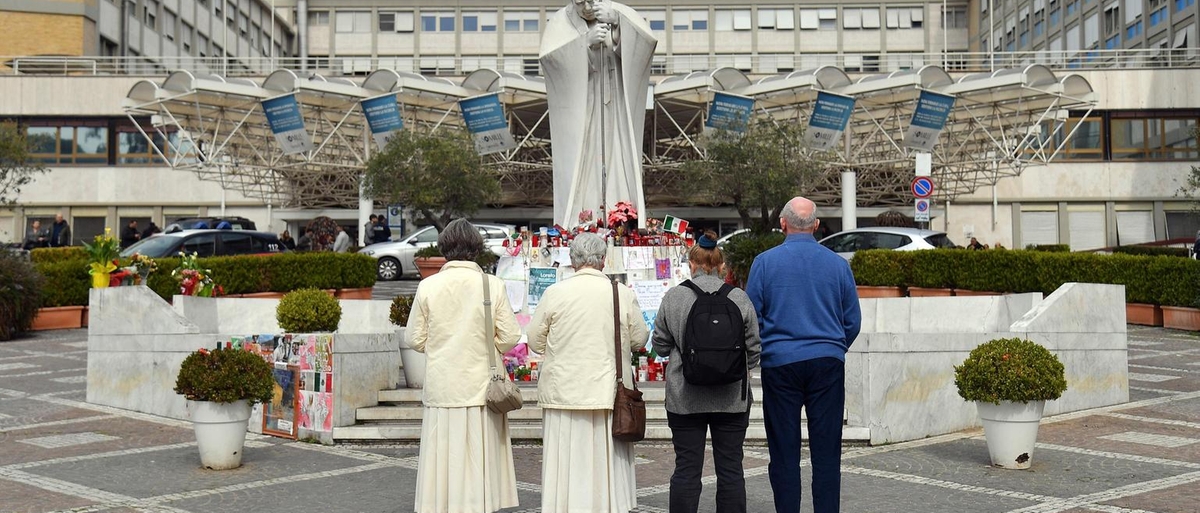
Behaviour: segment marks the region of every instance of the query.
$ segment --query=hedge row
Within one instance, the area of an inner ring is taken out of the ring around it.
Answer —
[[[287,292],[304,288],[339,289],[373,287],[376,277],[376,261],[367,255],[321,252],[307,252],[267,256],[244,256],[201,258],[200,264],[211,271],[216,283],[222,286],[227,294],[244,294],[260,292]],[[86,259],[71,260],[36,264],[37,269],[46,279],[46,288],[43,307],[87,305],[91,279],[87,271]],[[149,279],[148,286],[166,300],[179,292],[178,284],[170,273],[179,266],[179,258],[156,259],[158,269]]]
[[[36,264],[51,263],[82,259],[87,259],[87,254],[83,247],[75,246],[52,248],[35,248],[30,251],[30,258],[32,262]]]
[[[947,288],[1008,293],[1039,292],[1049,294],[1066,282],[1104,283],[1125,285],[1127,302],[1189,307],[1200,306],[1200,261],[1166,256],[1113,255],[1012,250],[971,251],[951,249],[906,252],[879,250],[857,252],[851,263],[858,285]]]
[[[1188,249],[1180,247],[1139,246],[1117,246],[1111,250],[1115,253],[1138,255],[1160,256],[1189,257]]]

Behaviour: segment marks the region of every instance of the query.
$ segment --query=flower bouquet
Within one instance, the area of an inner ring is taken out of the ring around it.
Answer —
[[[197,253],[187,254],[180,251],[181,262],[179,267],[172,272],[172,276],[179,282],[181,294],[202,297],[216,297],[224,294],[223,287],[215,283],[212,278],[211,270],[205,269],[199,265]]]
[[[119,246],[112,234],[111,228],[106,228],[103,234],[95,236],[91,244],[84,242],[84,249],[88,257],[88,271],[93,277],[93,287],[100,288],[108,286],[110,274],[118,268],[117,259],[119,255]]]
[[[157,263],[154,259],[136,252],[131,258],[130,265],[134,272],[134,284],[146,284],[150,275],[157,270]]]

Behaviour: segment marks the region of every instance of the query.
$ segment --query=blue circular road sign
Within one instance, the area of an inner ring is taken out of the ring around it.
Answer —
[[[910,187],[913,194],[916,198],[927,198],[931,196],[934,189],[934,185],[931,177],[919,176],[913,179]]]

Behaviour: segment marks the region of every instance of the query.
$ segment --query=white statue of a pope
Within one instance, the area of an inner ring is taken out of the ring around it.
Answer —
[[[583,210],[607,211],[620,201],[626,201],[638,208],[640,225],[645,216],[641,158],[651,60],[657,44],[646,21],[632,9],[619,3],[595,0],[572,0],[550,18],[541,42],[540,61],[545,77],[551,130],[554,189],[554,220],[566,228],[579,224],[578,216]]]

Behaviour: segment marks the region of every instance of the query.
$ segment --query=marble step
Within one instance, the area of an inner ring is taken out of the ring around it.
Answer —
[[[420,404],[422,399],[422,389],[401,388],[397,389],[381,390],[378,395],[378,403]],[[638,388],[643,394],[643,400],[649,403],[665,401],[665,386],[660,382],[652,382]],[[526,404],[537,404],[537,389],[536,384],[523,384],[518,386],[521,390],[523,398]],[[751,394],[759,402],[762,397],[762,390],[760,385],[751,384]]]
[[[361,422],[384,421],[421,421],[423,409],[418,405],[402,405],[398,406],[380,405],[381,406],[359,408],[356,412],[356,419]],[[542,410],[534,404],[527,403],[523,408],[509,413],[509,420],[540,420],[542,416]],[[666,410],[660,404],[651,403],[647,404],[647,420],[667,420]],[[761,405],[756,404],[751,407],[750,416],[750,422],[762,422],[764,417]]]
[[[374,442],[397,441],[416,441],[420,439],[421,423],[403,424],[361,424],[353,426],[334,428],[333,439],[338,442]],[[536,440],[542,438],[542,430],[540,422],[514,421],[510,423],[510,436],[515,440]],[[843,426],[843,443],[849,445],[869,444],[870,436],[869,429],[864,427]],[[657,441],[664,442],[671,440],[671,432],[665,421],[647,421],[647,441]],[[760,442],[766,439],[765,427],[752,423],[747,430],[746,440]],[[807,427],[803,427],[801,436],[804,440],[808,438]]]

